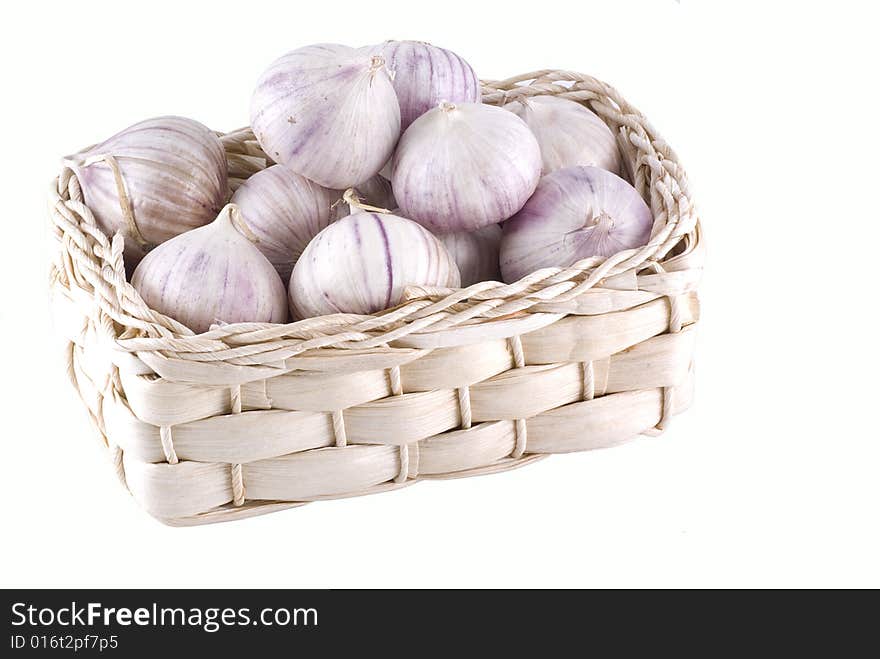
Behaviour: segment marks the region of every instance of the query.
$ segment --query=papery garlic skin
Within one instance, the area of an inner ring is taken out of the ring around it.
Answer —
[[[502,235],[502,229],[497,223],[469,232],[458,232],[443,234],[438,236],[453,258],[457,265],[461,276],[461,286],[466,287],[482,281],[501,281],[501,276],[499,260],[500,243]]]
[[[392,186],[399,205],[405,216],[418,222],[437,234],[472,230],[504,220],[517,212],[533,192],[540,176],[541,158],[538,144],[528,127],[514,114],[497,107],[474,103],[456,104],[442,103],[414,121],[401,138],[394,156],[392,170]]]
[[[579,103],[571,100],[554,96],[534,96],[509,103],[503,107],[520,117],[534,134],[540,147],[542,158],[542,174],[545,175],[562,168],[576,165],[595,166],[619,175],[623,171],[621,156],[614,134],[598,116]]]
[[[635,189],[617,175],[596,167],[577,166],[560,169],[542,178],[535,192],[520,212],[504,223],[500,254],[500,265],[505,283],[512,283],[536,270],[547,267],[564,267],[593,256],[608,257],[621,251],[645,245],[650,239],[653,221],[651,210]]]
[[[235,205],[226,206],[212,223],[180,235],[162,244],[148,254],[137,267],[132,278],[132,285],[151,308],[178,321],[197,333],[205,332],[215,323],[257,322],[280,323],[286,321],[288,313],[285,287],[272,264],[241,231],[248,231],[234,224]]]
[[[246,223],[257,239],[256,246],[275,268],[284,283],[288,282],[294,265],[310,240],[338,217],[333,204],[342,196],[339,192],[325,188],[294,172],[281,165],[274,165],[253,175],[240,186],[232,196],[231,202],[237,205]]]
[[[384,57],[388,68],[393,74],[393,85],[399,101],[401,116],[401,131],[405,131],[414,120],[444,101],[454,103],[479,103],[481,99],[481,88],[478,76],[466,61],[453,52],[425,42],[405,40],[397,41],[391,40],[375,47],[375,52]]]
[[[460,281],[459,272],[451,256],[436,237],[415,222],[391,214],[358,212],[334,222],[311,241],[294,268],[289,285],[289,301],[292,314],[298,319],[342,312],[349,313],[370,314],[399,304],[406,287],[415,285],[450,287],[459,287]]]
[[[292,51],[275,61],[261,76],[251,100],[251,123],[255,136],[266,153],[275,161],[328,188],[343,189],[362,183],[379,172],[391,155],[400,132],[400,112],[396,94],[383,58],[372,53],[371,47],[357,49],[335,44],[317,44]]]
[[[175,116],[162,116],[134,124],[99,144],[65,159],[80,183],[85,203],[94,214],[100,228],[110,237],[121,231],[125,237],[125,264],[132,269],[151,248],[181,233],[207,224],[215,218],[228,197],[227,163],[224,148],[215,133],[195,120]],[[120,198],[120,185],[124,196]]]

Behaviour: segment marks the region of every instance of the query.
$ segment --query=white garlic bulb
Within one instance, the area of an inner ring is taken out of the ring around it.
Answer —
[[[355,49],[335,44],[318,44],[294,50],[275,61],[260,77],[251,102],[251,126],[260,145],[271,158],[298,173],[328,188],[342,189],[362,183],[379,172],[391,155],[400,132],[400,112],[396,94],[383,58],[372,53],[372,47]]]
[[[470,232],[457,232],[438,235],[438,237],[450,253],[457,265],[461,276],[461,286],[466,287],[482,281],[501,281],[501,276],[499,262],[499,253],[502,230],[498,224],[492,224]]]
[[[129,127],[97,145],[65,159],[65,164],[73,170],[81,186],[85,203],[92,211],[101,229],[109,236],[121,231],[125,237],[125,265],[131,268],[153,247],[183,232],[205,225],[214,219],[228,197],[227,163],[224,149],[217,135],[198,122],[183,117],[165,116],[142,121]]]
[[[620,175],[622,169],[621,155],[614,134],[600,118],[581,104],[565,98],[546,95],[520,99],[503,106],[523,120],[534,134],[540,147],[543,165],[542,173],[546,175],[560,168],[578,165],[596,166]]]
[[[236,207],[229,203],[212,223],[180,235],[162,244],[148,254],[137,267],[132,278],[132,284],[151,308],[174,319],[198,333],[207,331],[211,325],[220,322],[285,322],[288,314],[285,287],[273,266],[244,234],[250,233]]]
[[[284,282],[288,281],[295,262],[299,258],[309,241],[337,217],[333,205],[341,196],[339,192],[327,189],[303,177],[280,165],[274,165],[248,178],[234,193],[231,202],[237,205],[245,221],[257,239],[256,246],[273,265]]]
[[[515,115],[500,108],[476,103],[453,104],[442,103],[414,121],[401,138],[393,159],[392,185],[396,199],[404,214],[438,234],[471,230],[502,221],[517,212],[533,192],[540,176],[541,160],[539,147],[529,128]]]
[[[397,41],[391,40],[377,46],[374,51],[385,58],[388,69],[393,73],[393,85],[399,101],[401,116],[401,130],[405,131],[414,120],[443,101],[454,103],[481,102],[480,81],[471,66],[454,52],[424,42],[407,40]]]
[[[651,210],[635,189],[623,179],[601,168],[582,166],[559,169],[542,178],[535,192],[519,213],[504,223],[500,254],[500,265],[505,282],[512,283],[536,270],[547,267],[564,267],[593,256],[609,257],[618,252],[647,244],[650,238],[653,222]]]
[[[436,237],[415,222],[390,214],[367,212],[356,212],[330,225],[311,241],[294,268],[289,285],[290,308],[295,318],[305,318],[341,312],[368,314],[398,305],[406,287],[413,285],[458,287],[460,282],[459,272],[451,256]]]

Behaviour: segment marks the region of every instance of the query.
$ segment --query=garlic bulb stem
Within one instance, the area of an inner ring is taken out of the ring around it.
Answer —
[[[611,216],[604,212],[600,212],[597,216],[594,216],[591,223],[601,230],[606,231],[611,230],[614,226],[614,220]]]
[[[251,242],[256,244],[260,242],[258,238],[251,229],[245,220],[239,208],[236,204],[230,203],[223,208],[229,212],[225,214],[221,211],[221,215],[230,225]]]
[[[379,55],[375,55],[371,57],[370,72],[371,74],[375,74],[377,72],[385,65],[385,58]],[[393,78],[389,70],[389,76]]]
[[[348,188],[343,194],[342,199],[351,206],[352,212],[356,212],[358,210],[388,214],[392,212],[388,209],[382,208],[363,203],[355,188]]]
[[[78,165],[85,167],[101,162],[105,163],[112,173],[114,178],[123,219],[130,235],[140,247],[146,250],[149,246],[149,242],[145,239],[136,222],[126,184],[120,168],[114,156],[110,154],[98,154],[83,159]],[[66,159],[65,164],[70,167],[75,161],[71,159]]]
[[[587,240],[593,231],[608,233],[614,228],[614,221],[612,217],[603,211],[596,214],[590,214],[590,216],[583,226],[573,229],[565,234],[563,240],[563,244],[567,246],[572,244],[575,241]]]

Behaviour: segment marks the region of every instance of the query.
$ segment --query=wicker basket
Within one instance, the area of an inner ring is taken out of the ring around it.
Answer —
[[[319,500],[383,492],[422,480],[480,475],[516,468],[552,454],[608,447],[661,429],[691,402],[695,327],[699,314],[696,289],[702,268],[704,250],[685,175],[675,155],[644,117],[607,85],[586,75],[546,70],[483,84],[484,102],[499,105],[522,95],[552,94],[582,102],[603,118],[618,136],[632,182],[654,210],[655,226],[649,245],[604,259],[588,259],[569,268],[540,270],[509,286],[487,281],[462,290],[413,288],[400,306],[373,316],[339,314],[283,325],[245,323],[221,326],[199,335],[148,308],[125,278],[121,235],[109,239],[97,227],[71,171],[65,169],[51,187],[50,212],[58,247],[50,278],[56,327],[65,338],[69,377],[85,403],[124,485],[149,513],[169,525],[189,525],[243,518]],[[227,150],[232,188],[270,163],[248,129],[221,136]]]

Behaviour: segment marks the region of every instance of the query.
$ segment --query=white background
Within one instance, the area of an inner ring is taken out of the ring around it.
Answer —
[[[0,584],[15,586],[880,586],[880,431],[878,427],[877,291],[878,185],[877,20],[860,3],[642,2],[415,2],[192,2],[24,2],[6,16],[0,50],[3,96],[0,346],[2,363]],[[185,529],[166,528],[142,512],[119,486],[67,381],[48,329],[45,191],[61,157],[143,118],[169,113],[187,115],[223,131],[243,126],[255,78],[273,58],[295,47],[324,40],[360,45],[389,38],[427,40],[459,52],[487,79],[550,67],[586,72],[608,81],[651,118],[684,160],[704,222],[709,249],[698,357],[696,404],[663,435],[610,450],[553,458],[504,475],[417,485],[398,492],[313,505],[237,523]]]

